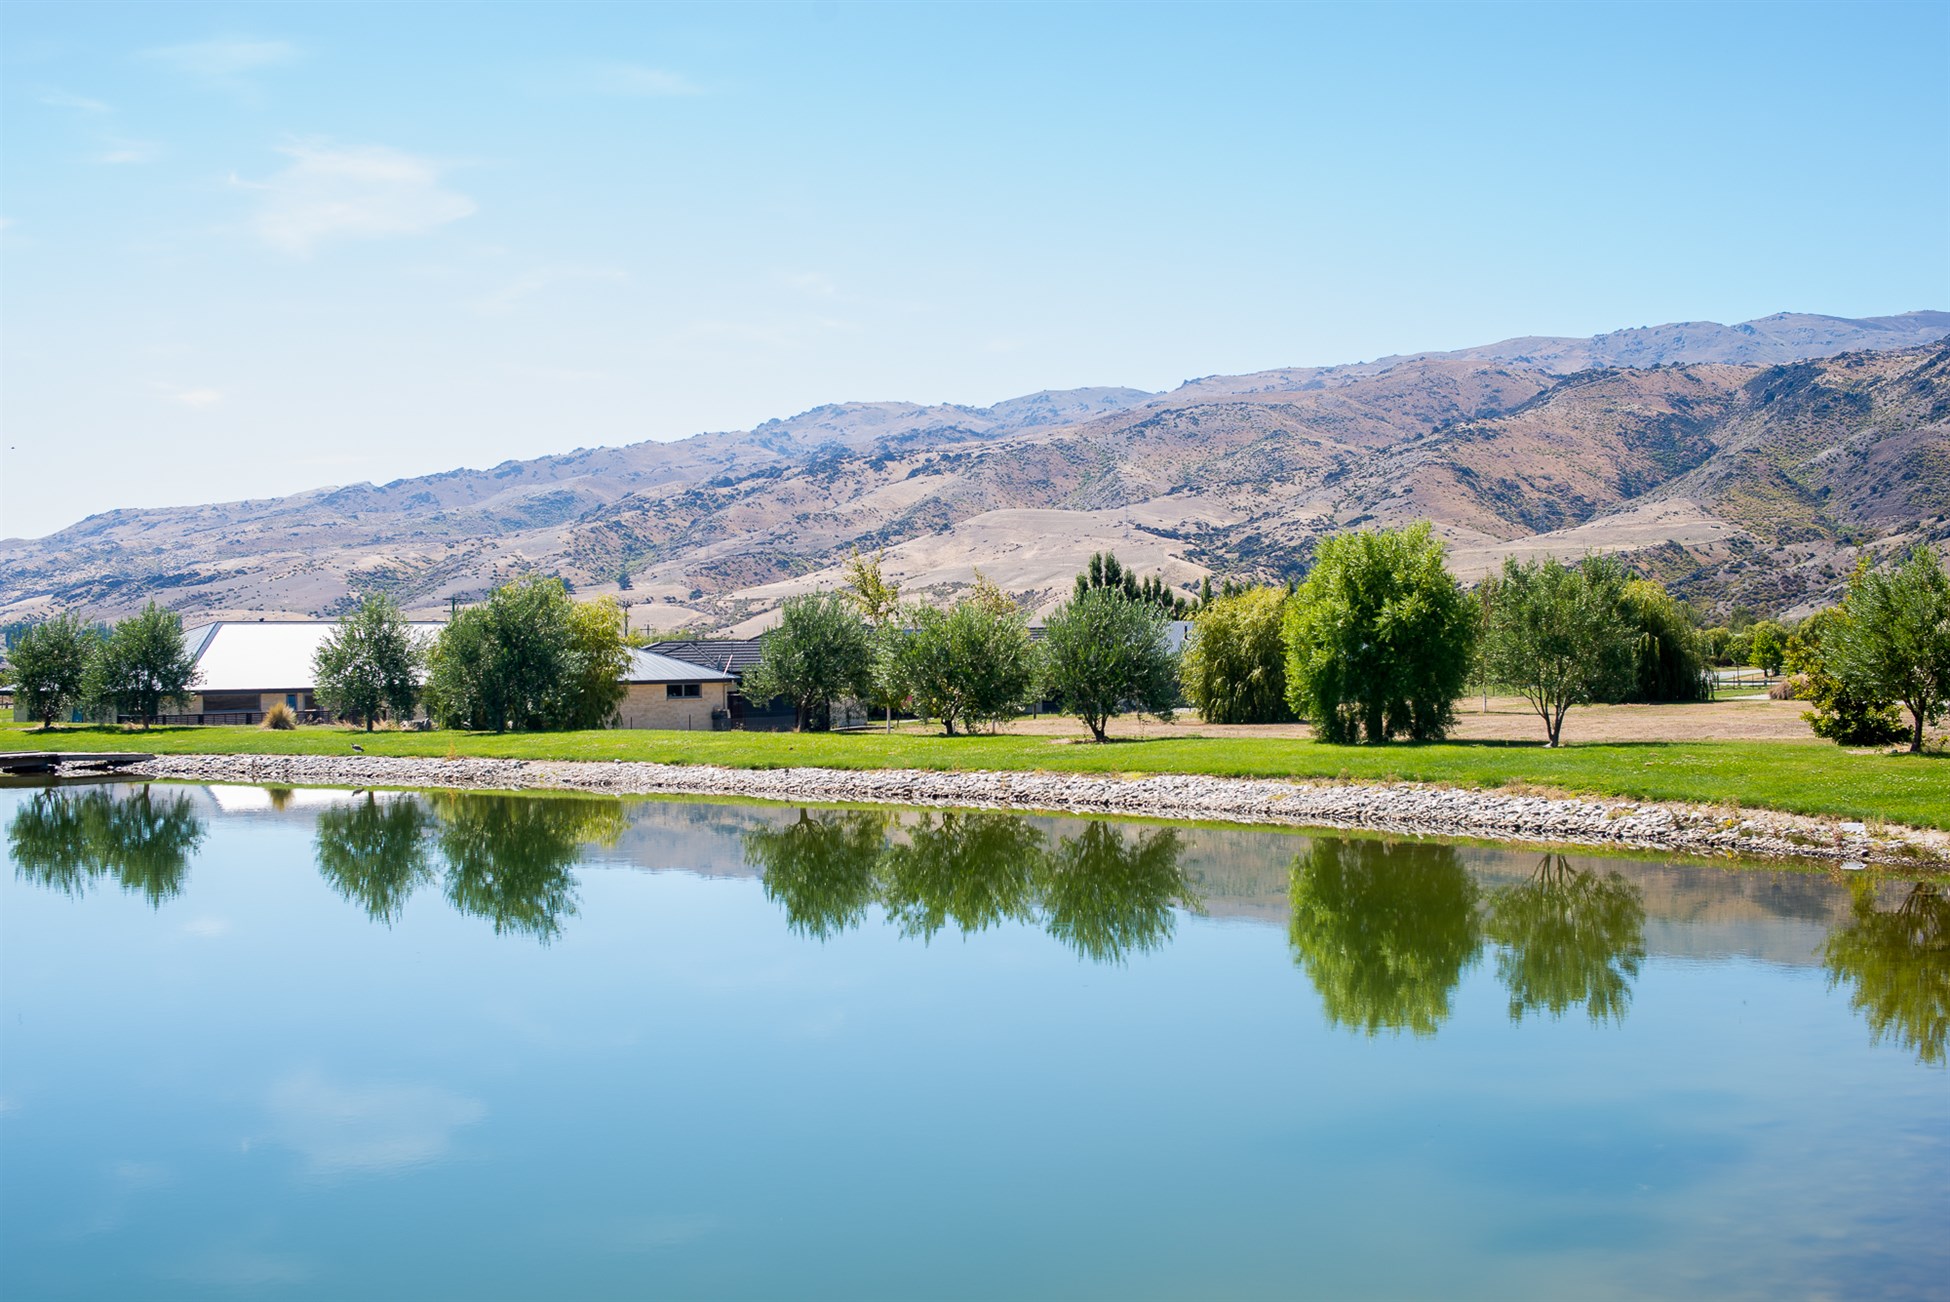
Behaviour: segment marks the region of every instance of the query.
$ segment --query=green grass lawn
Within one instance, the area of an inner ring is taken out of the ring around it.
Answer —
[[[1532,744],[1487,742],[1339,747],[1302,739],[1177,737],[1096,745],[1012,734],[948,738],[917,732],[838,734],[712,733],[629,731],[511,734],[354,732],[335,728],[305,728],[292,731],[212,727],[133,729],[63,728],[47,735],[10,723],[0,726],[0,750],[132,750],[159,753],[346,754],[355,742],[377,755],[587,760],[619,759],[764,768],[793,766],[989,770],[1403,780],[1485,787],[1520,785],[1621,797],[1709,802],[1950,829],[1950,758],[1854,753],[1820,742],[1641,743],[1572,745],[1554,751]]]

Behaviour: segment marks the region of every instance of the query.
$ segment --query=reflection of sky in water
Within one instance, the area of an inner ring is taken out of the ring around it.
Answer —
[[[109,884],[75,897],[8,877],[0,885],[0,1291],[9,1296],[516,1296],[700,1294],[743,1296],[1248,1295],[1929,1295],[1950,1273],[1941,1228],[1950,1209],[1950,1095],[1944,1071],[1869,1033],[1806,944],[1849,917],[1849,892],[1816,877],[1612,863],[1645,898],[1647,949],[1622,1020],[1511,1015],[1491,950],[1466,967],[1436,1034],[1367,1036],[1329,1025],[1273,901],[1304,839],[1277,833],[1186,831],[1183,862],[1200,882],[1207,916],[1179,915],[1167,942],[1108,964],[1085,961],[1033,918],[908,940],[876,910],[823,942],[794,932],[745,861],[743,829],[794,817],[762,807],[643,803],[573,877],[575,913],[547,943],[454,908],[438,884],[411,893],[390,926],[375,924],[316,867],[315,806],[265,803],[235,817],[197,793],[208,827],[178,894],[160,900]],[[1471,850],[1462,858],[1485,891],[1528,879],[1538,857]],[[23,798],[0,792],[0,820]]]

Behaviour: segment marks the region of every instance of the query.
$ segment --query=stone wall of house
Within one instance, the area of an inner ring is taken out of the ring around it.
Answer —
[[[712,711],[727,709],[728,683],[717,681],[700,683],[697,697],[671,697],[664,683],[630,684],[619,708],[617,727],[635,729],[660,729],[709,731],[712,726]]]

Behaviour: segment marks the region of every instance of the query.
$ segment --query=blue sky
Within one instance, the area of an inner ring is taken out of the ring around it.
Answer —
[[[1042,388],[1107,384],[1163,389],[1192,376],[1688,319],[1738,320],[1786,309],[1859,316],[1950,305],[1950,5],[1165,6],[114,5],[71,3],[0,8],[0,535],[39,535],[100,509],[241,498],[749,424],[840,399],[988,402]]]

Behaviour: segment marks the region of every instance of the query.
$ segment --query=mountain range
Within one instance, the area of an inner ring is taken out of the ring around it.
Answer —
[[[155,600],[194,618],[330,616],[371,590],[391,590],[411,612],[436,613],[523,573],[561,574],[582,594],[622,591],[636,627],[753,629],[790,593],[833,583],[852,551],[885,552],[887,569],[914,595],[946,595],[983,572],[1038,610],[1059,601],[1090,551],[1111,548],[1128,564],[1190,589],[1207,575],[1279,581],[1305,572],[1316,540],[1334,530],[1428,518],[1448,542],[1456,571],[1473,578],[1509,556],[1614,551],[1705,607],[1794,615],[1833,599],[1859,556],[1950,536],[1950,311],[1857,319],[1785,313],[1733,326],[1696,322],[1618,331],[1586,339],[1530,337],[1462,350],[1190,380],[1165,394],[1106,387],[1038,393],[983,407],[882,402],[835,403],[743,431],[572,452],[391,482],[324,488],[280,498],[101,513],[42,539],[0,541],[0,622],[68,609],[106,618]]]

